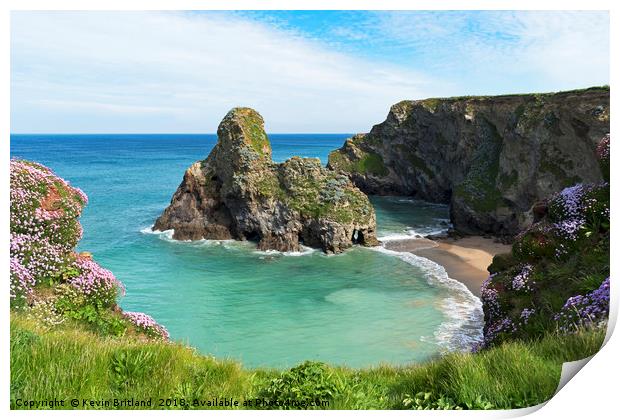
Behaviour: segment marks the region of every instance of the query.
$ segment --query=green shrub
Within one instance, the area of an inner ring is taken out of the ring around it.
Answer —
[[[257,398],[263,400],[271,404],[290,400],[298,402],[322,401],[331,400],[338,394],[338,383],[334,373],[330,370],[326,364],[319,362],[306,361],[300,365],[282,373],[278,376],[270,380],[258,393]],[[295,408],[290,406],[280,406],[277,408]]]
[[[97,295],[93,296],[87,296],[80,290],[68,284],[59,284],[54,289],[54,293],[53,304],[56,312],[65,318],[77,321],[83,323],[90,329],[104,335],[120,336],[124,335],[128,328],[128,322],[119,314],[114,312],[109,309],[109,302]]]

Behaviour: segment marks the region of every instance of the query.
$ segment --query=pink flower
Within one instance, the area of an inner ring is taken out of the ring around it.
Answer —
[[[118,281],[112,272],[100,266],[88,257],[78,256],[76,260],[75,265],[80,274],[68,280],[68,283],[72,285],[86,295],[92,297],[97,296],[111,303],[115,300],[117,293],[125,294],[125,289],[122,283]]]
[[[27,298],[31,296],[33,288],[35,284],[35,279],[27,268],[22,265],[18,258],[12,257],[10,259],[10,276],[11,280],[10,291],[10,296],[12,300],[20,297]]]
[[[147,334],[169,340],[169,334],[165,327],[160,325],[150,316],[141,312],[123,312],[124,316],[137,327],[145,331]]]

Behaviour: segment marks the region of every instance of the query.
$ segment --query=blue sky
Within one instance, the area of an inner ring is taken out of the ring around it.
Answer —
[[[609,83],[609,18],[607,12],[417,11],[273,11],[193,12],[13,12],[11,22],[11,131],[15,133],[137,133],[214,132],[223,115],[234,106],[252,106],[264,116],[268,132],[363,132],[384,119],[390,105],[400,100],[459,95],[480,95],[565,90]]]

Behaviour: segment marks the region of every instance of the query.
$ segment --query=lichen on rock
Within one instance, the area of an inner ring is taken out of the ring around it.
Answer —
[[[174,229],[173,238],[181,240],[220,239],[257,240],[260,250],[299,251],[302,245],[320,248],[326,252],[340,252],[356,243],[367,245],[376,245],[376,216],[367,196],[351,183],[347,176],[323,167],[318,159],[294,157],[282,163],[274,163],[271,159],[271,149],[262,118],[257,112],[249,108],[234,108],[224,118],[218,128],[218,142],[205,160],[194,163],[186,172],[169,205],[155,223],[154,230]]]

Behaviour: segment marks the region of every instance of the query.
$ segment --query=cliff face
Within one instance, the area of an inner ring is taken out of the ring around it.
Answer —
[[[348,173],[353,182],[364,192],[374,194],[410,195],[433,202],[450,203],[453,226],[463,233],[490,233],[500,235],[514,235],[531,222],[533,204],[575,182],[600,182],[601,174],[595,155],[596,142],[609,130],[609,88],[591,88],[584,90],[545,94],[513,95],[489,97],[473,97],[403,101],[392,106],[386,120],[372,128],[368,134],[357,135],[347,140],[343,146],[330,154],[328,167]]]
[[[263,126],[263,118],[255,111],[248,108],[235,108],[228,113],[218,127],[218,142],[206,159],[195,163],[188,169],[169,206],[153,225],[155,230],[175,229],[173,238],[181,240],[220,239],[258,240],[258,247],[264,250],[299,251],[301,244],[322,249],[326,252],[340,252],[353,244],[372,245],[376,243],[376,220],[374,210],[366,195],[353,185],[347,176],[322,167],[318,159],[292,158],[281,164],[274,163],[271,158],[271,147]]]

